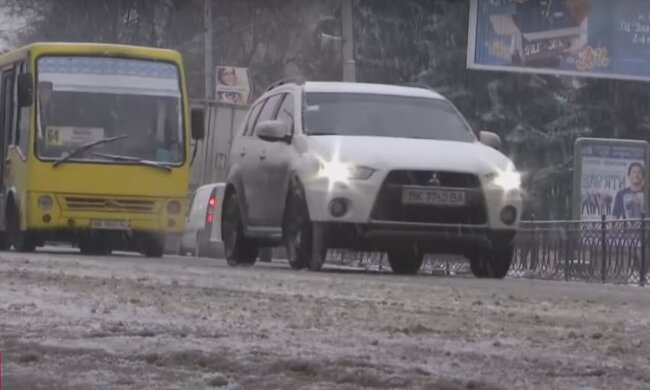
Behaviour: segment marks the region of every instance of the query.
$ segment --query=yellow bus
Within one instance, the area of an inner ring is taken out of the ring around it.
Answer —
[[[12,248],[21,252],[30,252],[50,241],[71,243],[87,254],[107,254],[115,250],[136,250],[149,257],[163,256],[166,237],[180,234],[183,230],[191,158],[190,147],[191,139],[203,139],[203,114],[201,109],[190,109],[181,54],[170,50],[132,46],[86,43],[35,43],[0,56],[0,241],[2,249]]]

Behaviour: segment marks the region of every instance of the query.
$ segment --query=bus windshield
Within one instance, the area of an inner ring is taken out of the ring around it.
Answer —
[[[69,161],[112,161],[119,162],[144,160],[179,165],[184,159],[181,92],[178,67],[173,64],[148,60],[106,57],[56,57],[41,57],[37,64],[38,79],[37,90],[37,125],[36,152],[40,159],[53,160],[63,158],[82,146],[105,139],[119,137],[115,142],[105,142],[76,155]]]

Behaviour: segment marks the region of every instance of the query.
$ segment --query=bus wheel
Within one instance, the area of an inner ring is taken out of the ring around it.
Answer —
[[[143,245],[142,252],[146,257],[153,258],[159,258],[163,257],[164,253],[165,245],[164,239],[156,236],[151,236],[144,240]]]
[[[103,255],[109,255],[112,253],[112,249],[106,239],[104,239],[101,237],[87,237],[79,240],[79,249],[83,255],[94,255],[98,256]]]
[[[15,206],[11,206],[8,211],[7,216],[7,228],[6,242],[5,246],[10,247],[12,246],[18,252],[26,253],[33,252],[36,248],[36,243],[30,232],[24,232],[20,230],[20,221],[18,212]]]
[[[0,232],[0,251],[6,251],[10,249],[7,238],[7,233],[5,232]]]

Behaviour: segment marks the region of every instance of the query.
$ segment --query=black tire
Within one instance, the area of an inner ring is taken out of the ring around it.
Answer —
[[[112,250],[106,241],[99,237],[95,237],[93,238],[85,238],[81,239],[79,243],[79,247],[81,254],[85,255],[98,256],[107,256],[111,254]]]
[[[286,250],[286,256],[291,268],[298,270],[308,268],[313,271],[319,271],[322,267],[325,261],[327,250],[324,237],[318,238],[320,248],[314,248],[314,225],[311,221],[309,214],[303,189],[301,185],[294,179],[290,187],[290,191],[285,210],[285,215],[283,223],[283,233]],[[317,233],[322,234],[322,229],[317,229]]]
[[[177,251],[177,255],[181,256],[185,256],[188,252],[184,247],[182,243],[183,242],[179,242]]]
[[[9,207],[7,214],[7,233],[6,238],[7,240],[5,244],[7,248],[13,247],[17,252],[26,253],[34,252],[36,248],[36,242],[29,232],[23,231],[20,230],[20,222],[19,213],[16,207],[13,205]]]
[[[424,255],[416,245],[406,245],[394,248],[393,248],[388,251],[388,257],[389,263],[394,274],[401,275],[416,275],[421,268],[424,260]]]
[[[162,258],[164,254],[165,249],[165,245],[164,240],[157,237],[150,237],[144,241],[144,246],[142,251],[145,256],[149,258]]]
[[[238,195],[234,193],[227,197],[223,206],[222,229],[224,252],[228,265],[233,266],[243,265],[248,266],[254,265],[258,257],[259,247],[258,243],[254,240],[245,237]]]
[[[273,252],[273,248],[262,248],[264,249],[260,249],[259,256],[259,261],[267,263],[271,263],[272,262]]]
[[[487,249],[477,252],[470,256],[470,268],[473,274],[476,278],[489,279],[502,279],[506,277],[509,271],[514,255],[514,249],[511,244],[507,246],[498,247],[491,249]]]
[[[209,243],[209,236],[208,238],[203,230],[197,234],[196,241],[196,249],[194,253],[196,257],[215,257]]]
[[[10,249],[7,238],[7,233],[5,232],[0,232],[0,251],[6,251]]]

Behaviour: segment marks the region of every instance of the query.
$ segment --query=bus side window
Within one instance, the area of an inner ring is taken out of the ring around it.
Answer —
[[[29,111],[31,107],[18,107],[18,76],[27,71],[27,67],[25,66],[25,62],[21,62],[19,66],[16,67],[17,71],[15,74],[14,83],[13,99],[14,103],[14,115],[15,121],[13,122],[12,133],[14,133],[12,146],[18,146],[24,158],[27,158],[29,146],[27,144],[29,140]]]
[[[13,145],[13,135],[12,128],[14,116],[14,102],[13,98],[14,86],[14,73],[13,69],[7,69],[2,74],[2,105],[3,119],[1,124],[3,136],[3,147],[6,151],[6,145]],[[6,153],[3,149],[2,154]]]
[[[16,72],[16,78],[14,84],[14,105],[16,108],[16,113],[14,145],[18,146],[20,150],[25,158],[28,156],[28,143],[30,111],[31,107],[18,107],[17,101],[18,95],[18,85],[17,80],[19,75],[28,71],[28,70],[24,62],[20,64],[19,72]]]

